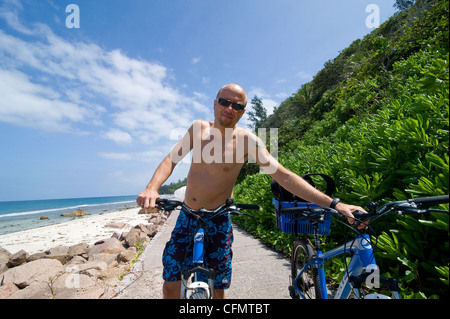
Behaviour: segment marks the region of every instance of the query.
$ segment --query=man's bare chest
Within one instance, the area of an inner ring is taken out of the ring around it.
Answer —
[[[243,139],[238,136],[231,131],[223,135],[217,130],[211,129],[206,131],[196,139],[194,139],[193,152],[193,162],[196,163],[212,164],[213,163],[217,165],[216,169],[224,171],[229,171],[238,164],[243,164],[246,160],[246,156]]]

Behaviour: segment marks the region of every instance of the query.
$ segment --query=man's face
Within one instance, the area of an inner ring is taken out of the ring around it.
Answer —
[[[214,113],[216,121],[221,125],[225,127],[234,127],[243,115],[245,113],[245,109],[241,110],[237,110],[233,108],[231,104],[227,106],[224,106],[218,103],[218,99],[224,99],[230,102],[237,103],[241,105],[246,105],[246,96],[244,91],[239,87],[230,85],[232,86],[223,88],[214,101]]]

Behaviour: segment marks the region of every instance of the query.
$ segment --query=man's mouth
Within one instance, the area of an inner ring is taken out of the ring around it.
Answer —
[[[222,113],[222,116],[227,117],[225,118],[233,119],[233,116],[229,114],[225,113]]]

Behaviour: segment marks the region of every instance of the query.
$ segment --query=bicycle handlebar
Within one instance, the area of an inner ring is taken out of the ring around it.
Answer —
[[[227,199],[226,203],[213,210],[202,209],[193,210],[182,201],[172,200],[159,198],[156,200],[157,208],[159,209],[168,211],[176,209],[177,207],[181,207],[185,211],[198,217],[208,214],[212,215],[215,217],[223,214],[228,212],[233,215],[245,215],[254,218],[254,216],[244,213],[240,212],[240,210],[259,210],[260,206],[255,204],[239,204],[235,203],[232,199]]]
[[[400,201],[395,201],[384,204],[378,209],[376,209],[377,205],[376,203],[369,203],[368,205],[371,211],[367,214],[359,211],[353,212],[354,219],[359,223],[369,220],[378,218],[385,214],[395,211],[401,214],[419,214],[429,212],[437,212],[448,213],[448,211],[433,209],[429,209],[421,210],[420,207],[425,206],[434,206],[440,204],[449,203],[449,195],[443,195],[441,196],[436,196],[416,198]],[[321,221],[324,214],[328,212],[346,217],[334,209],[323,207],[294,207],[281,209],[280,214],[294,214],[298,215],[294,219],[313,221]]]
[[[413,202],[417,204],[417,205],[421,205],[432,206],[440,204],[449,203],[449,195],[441,195],[443,196],[438,196],[426,197],[411,199],[405,201],[409,202]]]

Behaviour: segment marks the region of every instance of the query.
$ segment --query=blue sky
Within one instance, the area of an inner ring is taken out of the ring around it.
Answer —
[[[373,31],[365,21],[374,11],[365,11],[370,6],[377,6],[381,24],[395,13],[394,0],[226,0],[95,0],[70,1],[54,0],[0,0],[0,200],[11,200],[126,195],[136,194],[143,190],[157,166],[182,134],[195,119],[212,120],[213,99],[221,85],[237,82],[243,86],[250,99],[257,94],[270,112],[322,69],[325,62],[334,58],[352,42]],[[67,28],[66,19],[73,11],[66,12],[66,6],[74,3],[79,7],[80,28]],[[189,165],[181,162],[168,182],[185,178]],[[247,125],[245,116],[240,125]]]

